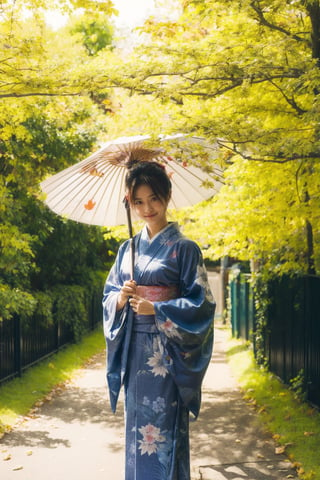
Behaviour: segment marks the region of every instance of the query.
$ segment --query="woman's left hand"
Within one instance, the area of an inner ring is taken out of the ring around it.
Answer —
[[[141,315],[154,315],[155,313],[154,307],[153,303],[137,295],[133,295],[129,300],[130,305],[135,313]]]

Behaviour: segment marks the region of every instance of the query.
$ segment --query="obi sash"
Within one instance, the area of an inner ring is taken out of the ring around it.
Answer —
[[[165,301],[177,298],[179,295],[179,290],[176,285],[168,286],[150,286],[138,285],[136,289],[136,294],[141,297],[147,300],[152,301]]]
[[[178,286],[174,285],[170,286],[152,286],[138,285],[136,289],[136,294],[141,297],[145,299],[150,301],[155,302],[165,301],[177,298],[179,295],[179,291]],[[144,315],[134,314],[133,331],[143,333],[159,333],[155,323],[155,319],[154,315]]]

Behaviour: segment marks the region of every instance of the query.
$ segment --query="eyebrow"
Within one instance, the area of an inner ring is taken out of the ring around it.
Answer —
[[[147,196],[147,198],[156,197],[158,196],[154,193],[151,193],[153,194]],[[140,197],[136,197],[135,195],[134,200],[142,200],[142,198]]]

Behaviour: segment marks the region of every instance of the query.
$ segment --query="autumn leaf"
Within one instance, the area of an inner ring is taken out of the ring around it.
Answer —
[[[96,203],[97,202],[94,202],[91,198],[84,206],[86,210],[91,210],[95,207]]]

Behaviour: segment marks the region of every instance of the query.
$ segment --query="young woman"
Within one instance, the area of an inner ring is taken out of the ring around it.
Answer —
[[[115,411],[120,388],[123,383],[125,392],[126,450],[125,480],[190,480],[189,439],[189,411],[197,418],[200,407],[202,380],[211,358],[213,339],[213,320],[215,304],[210,291],[200,249],[197,244],[183,236],[176,223],[167,223],[167,207],[171,194],[171,182],[163,166],[155,162],[142,162],[132,166],[127,172],[126,185],[130,205],[139,218],[145,221],[145,227],[134,238],[136,252],[134,278],[130,278],[130,254],[128,241],[121,246],[105,285],[103,304],[108,363],[107,378],[112,409]]]

